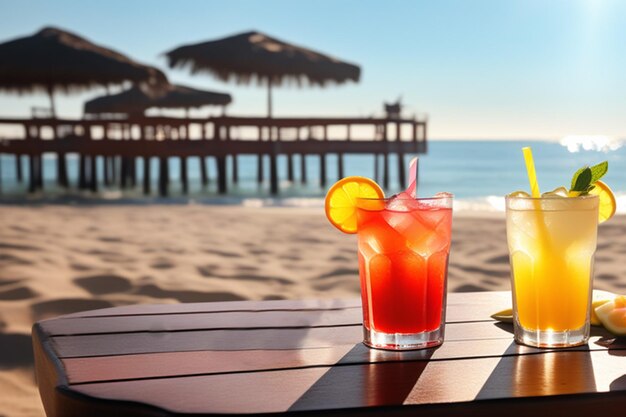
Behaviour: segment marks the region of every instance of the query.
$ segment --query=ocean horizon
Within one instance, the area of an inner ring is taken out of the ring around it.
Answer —
[[[504,211],[504,195],[517,190],[528,190],[528,184],[521,148],[532,146],[541,191],[548,191],[560,186],[569,186],[573,173],[582,166],[595,164],[605,160],[609,161],[609,171],[604,181],[611,186],[618,199],[618,212],[626,213],[626,170],[619,170],[626,158],[626,150],[621,141],[608,141],[603,136],[584,140],[573,138],[560,141],[514,140],[430,140],[427,154],[420,155],[419,195],[427,197],[442,191],[450,192],[455,195],[455,211]],[[327,155],[327,186],[323,189],[319,184],[319,157],[314,155],[307,156],[307,184],[300,183],[300,155],[294,158],[295,182],[286,181],[287,160],[285,156],[278,156],[278,169],[280,181],[280,196],[270,196],[269,181],[258,185],[256,177],[257,167],[255,155],[239,155],[239,183],[234,185],[229,177],[229,194],[219,195],[217,191],[215,162],[208,157],[210,184],[202,188],[198,158],[188,157],[189,193],[183,195],[178,158],[170,158],[170,197],[143,196],[140,181],[135,188],[122,190],[117,187],[105,187],[102,182],[97,193],[77,190],[74,183],[68,191],[56,186],[56,159],[54,154],[45,154],[44,159],[44,191],[33,194],[27,193],[27,180],[20,183],[16,179],[15,158],[9,155],[0,155],[0,204],[40,203],[77,204],[194,204],[239,205],[254,207],[278,206],[291,207],[323,207],[323,200],[326,190],[338,179],[336,155]],[[374,178],[374,156],[345,154],[344,159],[344,176],[359,175]],[[401,191],[397,180],[397,156],[389,155],[390,188],[385,190],[387,196]],[[69,155],[68,160],[69,179],[77,179],[78,161],[77,155]],[[157,159],[152,159],[153,191],[157,189]],[[265,161],[265,179],[269,178],[269,162]],[[143,161],[137,159],[137,170],[141,174]],[[23,162],[25,175],[29,172],[26,157]],[[414,155],[405,155],[406,167]],[[98,170],[103,170],[100,160]]]

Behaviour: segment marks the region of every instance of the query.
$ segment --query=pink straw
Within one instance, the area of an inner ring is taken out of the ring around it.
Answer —
[[[407,189],[406,188],[406,193],[413,197],[413,198],[417,198],[417,188],[419,169],[419,157],[416,157],[411,160],[409,168],[409,185]]]

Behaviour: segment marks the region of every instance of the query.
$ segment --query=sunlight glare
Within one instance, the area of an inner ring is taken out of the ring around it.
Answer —
[[[560,140],[560,144],[568,149],[569,152],[574,153],[582,151],[580,150],[602,152],[606,153],[610,151],[614,151],[620,148],[623,144],[625,140],[614,137],[602,135],[569,135],[564,137]]]

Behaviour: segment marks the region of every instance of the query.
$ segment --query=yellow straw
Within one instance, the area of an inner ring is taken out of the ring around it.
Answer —
[[[531,196],[534,198],[541,198],[541,195],[538,184],[536,174],[532,152],[530,146],[522,148],[531,190]],[[533,203],[536,216],[538,231],[538,243],[545,249],[550,247],[550,237],[541,210],[541,203],[536,199]]]
[[[532,152],[530,147],[523,147],[523,152],[529,181],[531,190],[531,194],[533,198],[540,198],[541,196],[537,180],[536,174]]]

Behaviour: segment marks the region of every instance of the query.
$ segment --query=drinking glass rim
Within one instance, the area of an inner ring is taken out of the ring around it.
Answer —
[[[381,198],[357,197],[356,200],[371,201],[388,201],[392,200],[409,201],[429,201],[427,200],[433,201],[447,199],[451,199],[454,197],[453,193],[445,196],[431,197],[420,197],[416,198],[400,197],[393,197],[395,196]]]
[[[505,200],[521,200],[536,201],[557,200],[561,199],[565,201],[566,200],[582,200],[595,198],[599,198],[599,195],[589,194],[584,195],[580,195],[575,197],[537,197],[515,196],[505,195]]]

